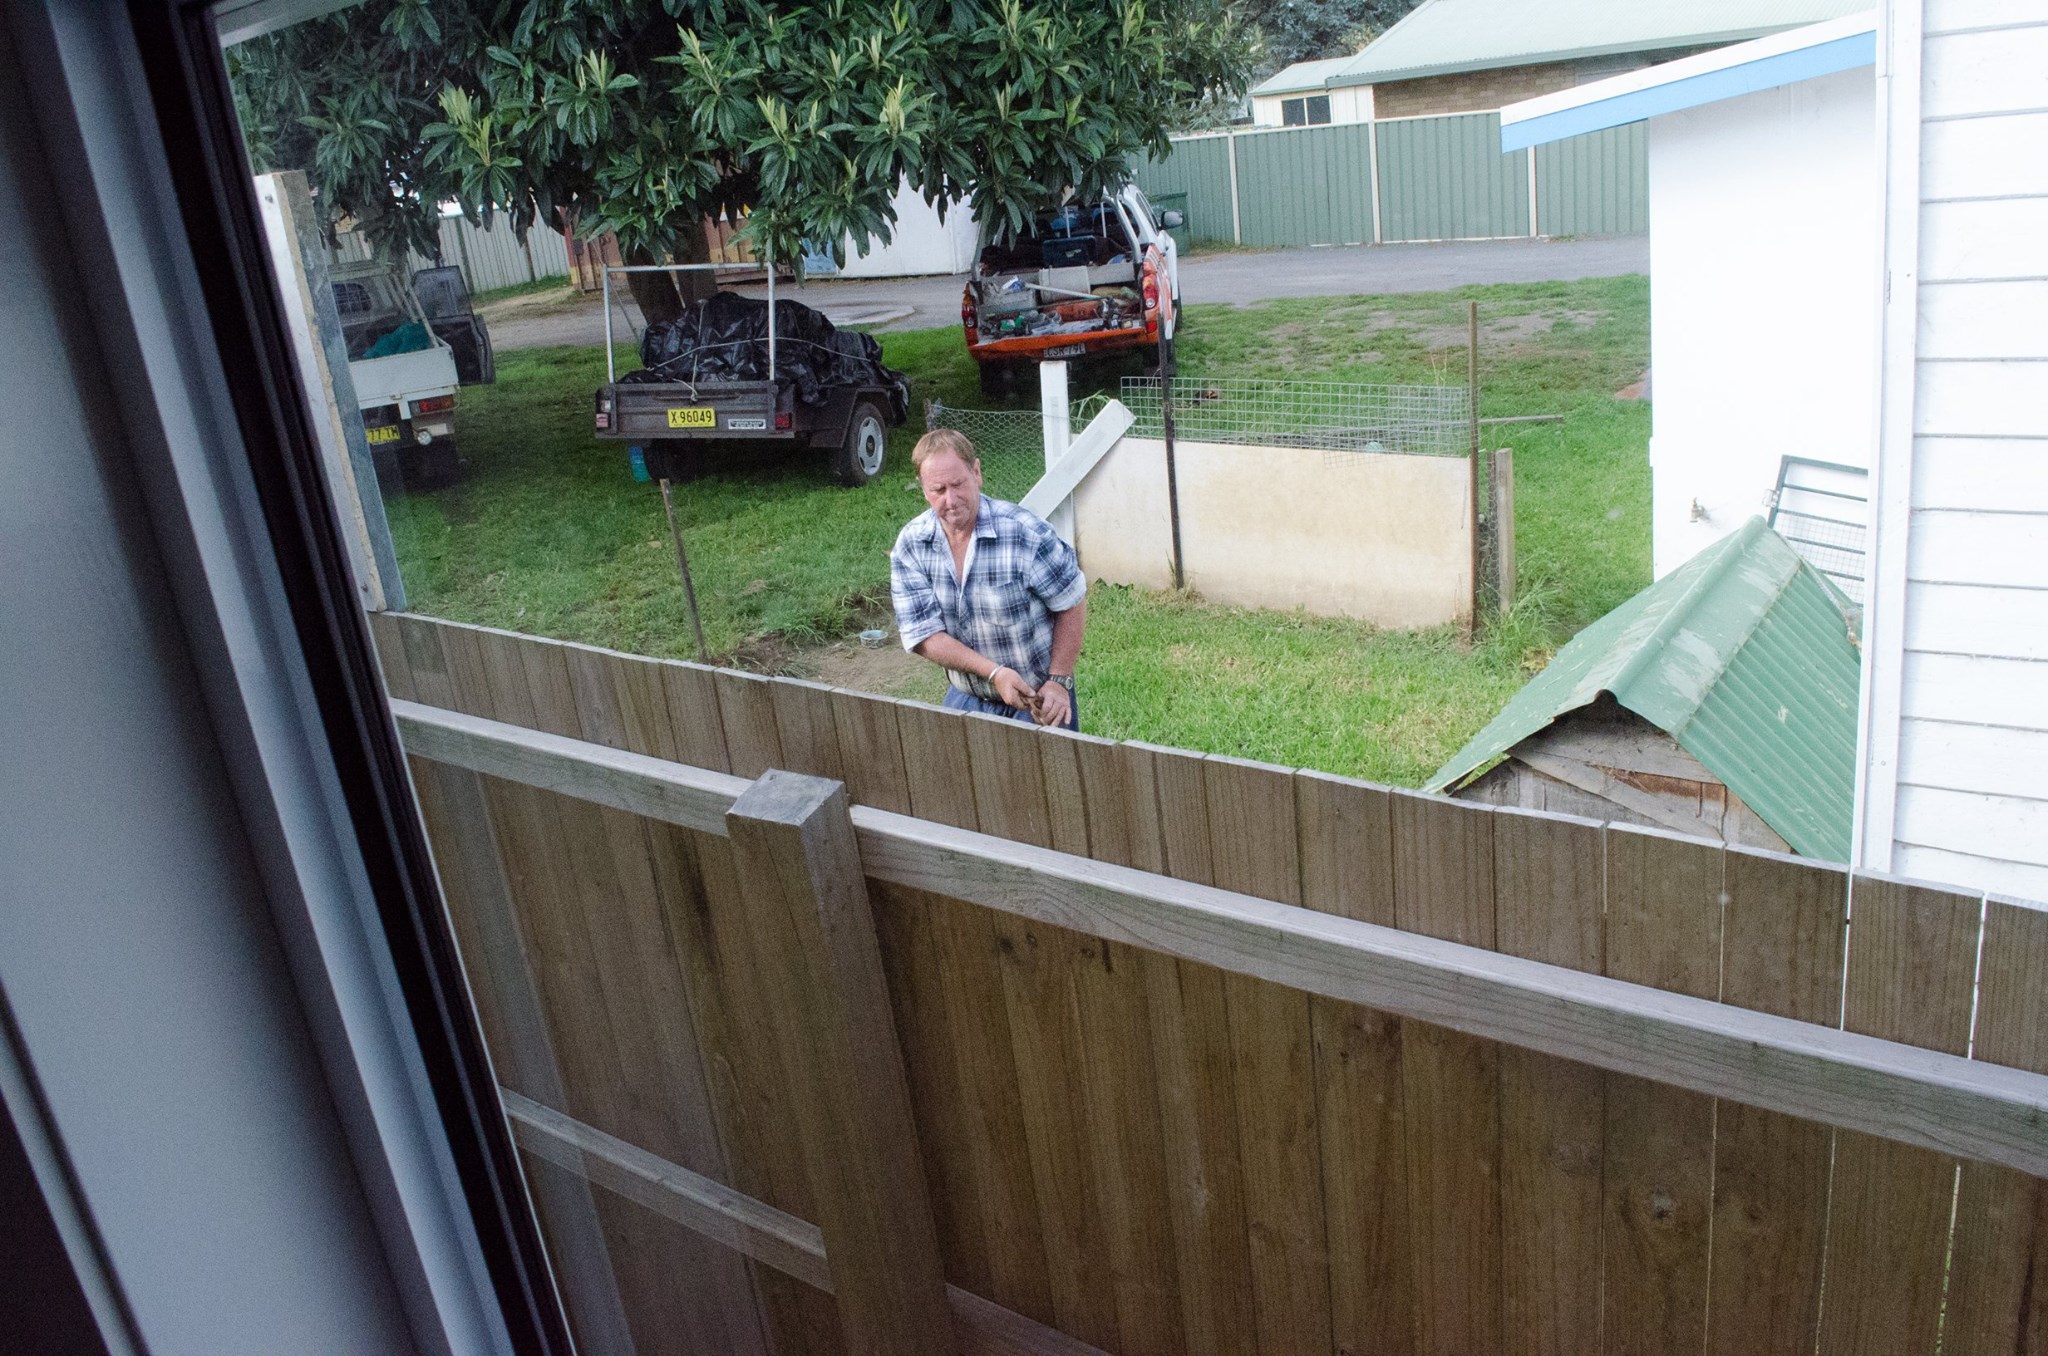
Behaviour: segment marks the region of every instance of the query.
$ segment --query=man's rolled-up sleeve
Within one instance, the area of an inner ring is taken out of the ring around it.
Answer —
[[[900,541],[891,554],[890,572],[892,605],[902,645],[906,651],[914,651],[917,646],[944,629],[942,613],[934,590],[923,573],[909,557]]]
[[[1052,613],[1064,612],[1079,604],[1086,595],[1086,581],[1073,548],[1053,531],[1047,528],[1040,537],[1027,572],[1026,585]]]

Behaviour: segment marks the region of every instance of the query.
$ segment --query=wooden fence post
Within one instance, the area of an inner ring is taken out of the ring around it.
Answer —
[[[935,1356],[956,1351],[932,1212],[863,873],[844,787],[837,782],[770,769],[734,801],[726,819],[745,901],[749,942],[772,1008],[761,1015],[795,1090],[800,1134],[848,1350],[856,1356]]]

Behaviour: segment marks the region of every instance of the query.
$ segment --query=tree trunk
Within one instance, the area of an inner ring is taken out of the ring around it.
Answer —
[[[649,325],[679,318],[685,306],[708,298],[718,290],[715,275],[702,271],[671,273],[628,273],[624,277],[645,322]],[[708,242],[700,219],[696,230],[682,232],[673,263],[702,263],[710,261]],[[643,247],[622,252],[622,257],[628,265],[647,265],[671,262],[657,258]]]

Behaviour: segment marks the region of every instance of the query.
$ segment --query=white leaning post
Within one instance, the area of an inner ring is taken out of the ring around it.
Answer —
[[[1068,364],[1063,360],[1041,362],[1038,366],[1041,384],[1041,403],[1045,472],[1050,474],[1068,454],[1072,440],[1070,407],[1068,401]],[[1064,498],[1047,516],[1047,521],[1070,546],[1076,546],[1074,512],[1070,498]]]

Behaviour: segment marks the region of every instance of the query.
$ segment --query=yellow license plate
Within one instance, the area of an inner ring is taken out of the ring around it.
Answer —
[[[667,423],[669,428],[716,428],[716,417],[714,408],[707,406],[695,406],[667,409]]]
[[[400,430],[397,426],[370,427],[366,431],[367,442],[371,445],[377,445],[387,443],[394,443],[400,440]]]

